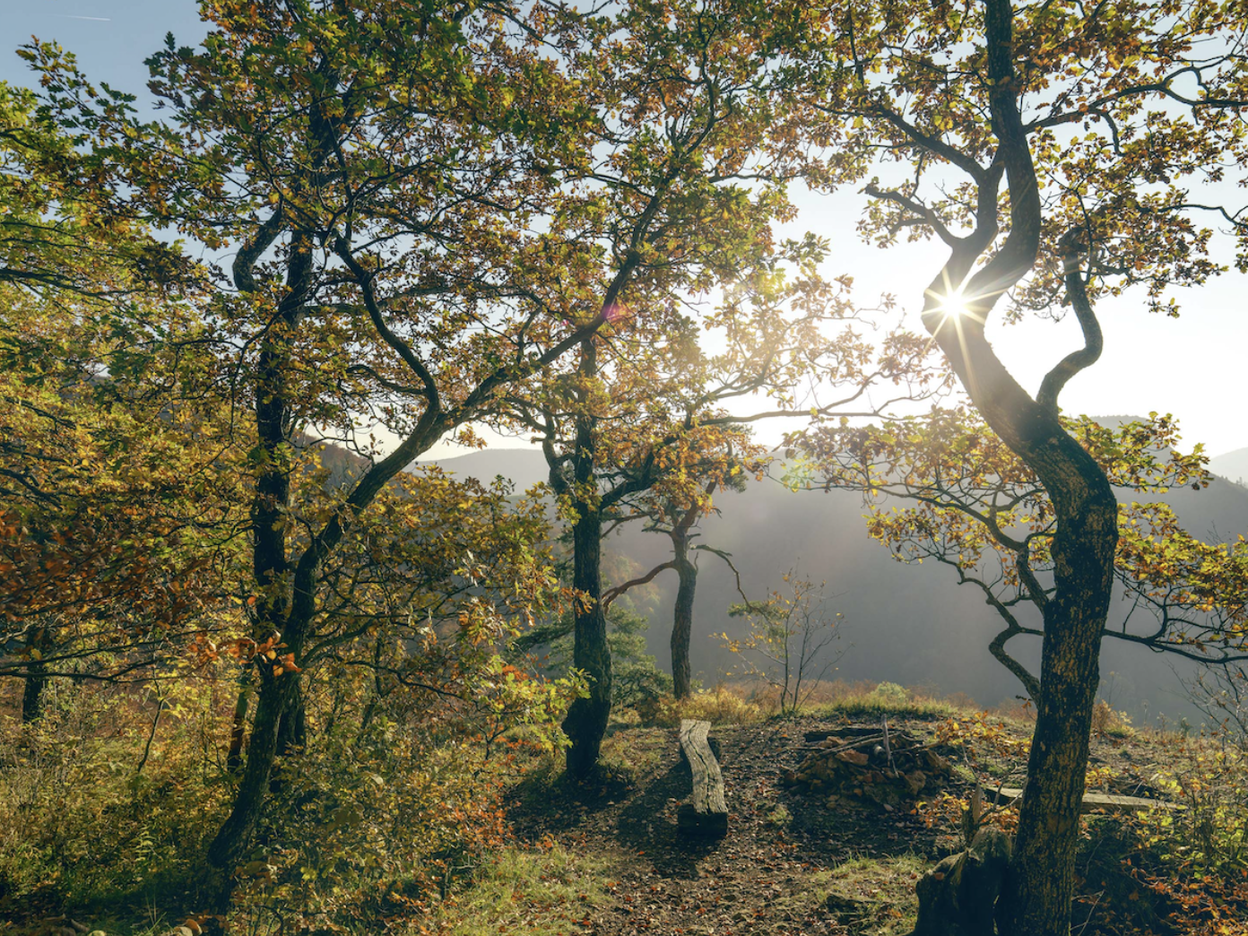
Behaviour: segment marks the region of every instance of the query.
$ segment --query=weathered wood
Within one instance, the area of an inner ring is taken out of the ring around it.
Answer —
[[[727,810],[722,776],[718,762],[711,749],[708,739],[710,725],[708,721],[683,719],[680,726],[679,741],[683,758],[690,766],[692,777],[692,793],[689,801],[678,809],[678,826],[682,832],[711,837],[719,837],[727,833]]]
[[[883,730],[879,724],[870,726],[854,725],[847,725],[836,728],[813,730],[804,732],[804,738],[806,742],[811,743],[821,742],[832,736],[846,738],[851,737],[860,738],[866,736],[883,736]]]
[[[1165,809],[1181,809],[1184,805],[1166,800],[1111,794],[1085,792],[1083,798],[1081,812],[1085,814],[1098,809],[1106,809],[1114,811],[1132,811],[1152,808]],[[985,794],[998,802],[1008,802],[1016,799],[1022,795],[1022,790],[1015,788],[1001,788],[1000,790],[992,789],[985,790]]]

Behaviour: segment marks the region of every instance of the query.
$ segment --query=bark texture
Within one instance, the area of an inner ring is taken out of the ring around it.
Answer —
[[[690,648],[693,614],[697,580],[697,568],[688,558],[689,547],[686,532],[678,530],[672,534],[675,557],[674,561],[679,580],[675,606],[671,639],[672,671],[675,699],[686,699],[692,695],[691,680]]]
[[[1014,936],[1068,936],[1080,807],[1083,795],[1094,697],[1098,683],[1100,642],[1108,610],[1117,535],[1117,504],[1106,476],[1094,459],[1060,427],[1054,382],[1046,379],[1047,392],[1034,401],[1005,369],[984,337],[984,321],[1000,295],[1030,272],[1037,257],[1042,219],[1036,176],[1018,106],[1018,87],[1013,65],[1012,12],[1009,0],[986,0],[985,17],[992,126],[1000,148],[992,167],[978,170],[979,208],[975,232],[954,242],[951,258],[929,290],[924,320],[989,426],[1037,475],[1053,502],[1056,522],[1052,548],[1055,592],[1044,608],[1045,624],[1036,722],[1011,871],[1007,880],[999,916],[1002,932]],[[963,289],[970,315],[950,316],[940,307],[948,284],[961,284],[997,236],[996,205],[1002,171],[1008,183],[1011,220],[1009,235],[991,261],[973,274]],[[1078,308],[1087,346],[1060,363],[1066,377],[1094,362],[1100,351],[1099,337],[1078,270],[1068,265],[1067,287]]]
[[[571,494],[576,520],[573,526],[573,587],[581,594],[575,603],[573,665],[589,678],[589,694],[574,701],[562,725],[571,743],[566,756],[567,772],[576,779],[588,778],[596,766],[611,709],[612,671],[606,619],[602,601],[601,560],[602,515],[603,503],[599,495],[595,476],[596,458],[595,417],[590,411],[583,411],[576,417]],[[591,339],[583,343],[578,371],[586,385],[582,389],[582,404],[588,399],[588,385],[597,375],[596,347]]]

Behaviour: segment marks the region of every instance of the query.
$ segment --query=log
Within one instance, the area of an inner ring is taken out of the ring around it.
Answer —
[[[718,762],[711,749],[708,739],[710,725],[708,721],[683,719],[680,726],[679,739],[682,756],[690,766],[692,777],[692,792],[689,802],[683,804],[678,811],[678,827],[683,833],[708,837],[721,837],[727,833],[728,817],[722,776]]]
[[[809,743],[818,743],[832,736],[843,737],[855,737],[860,738],[868,735],[883,737],[883,731],[881,725],[868,726],[854,725],[848,725],[837,728],[813,730],[804,732],[804,740]]]
[[[1184,805],[1166,800],[1122,795],[1085,792],[1082,804],[1081,812],[1085,814],[1100,809],[1105,809],[1118,812],[1135,811],[1153,808],[1166,809],[1182,809]],[[998,802],[1009,802],[1021,796],[1023,790],[1015,788],[1001,788],[999,791],[995,789],[985,789],[985,794]]]

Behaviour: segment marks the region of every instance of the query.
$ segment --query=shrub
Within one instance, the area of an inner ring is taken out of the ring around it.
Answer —
[[[1092,721],[1092,731],[1095,736],[1122,739],[1132,737],[1135,732],[1131,725],[1129,716],[1124,712],[1114,710],[1106,700],[1098,700],[1094,706]]]
[[[79,905],[148,900],[159,902],[198,892],[197,864],[203,843],[223,819],[227,793],[216,757],[221,707],[213,682],[195,679],[160,682],[160,689],[72,684],[69,679],[54,679],[45,691],[43,716],[31,725],[0,718],[0,821],[0,891],[20,899],[38,886],[52,886],[65,900]]]
[[[1145,817],[1149,828],[1146,842],[1161,851],[1163,860],[1175,867],[1200,871],[1248,873],[1248,758],[1242,750],[1216,736],[1185,740],[1179,745],[1176,758],[1158,772],[1153,782],[1185,808],[1175,810],[1158,810]]]
[[[639,707],[639,712],[646,723],[664,727],[677,727],[682,719],[695,719],[709,721],[713,724],[745,724],[760,721],[768,714],[757,702],[746,699],[738,692],[720,683],[711,690],[695,691],[687,700],[676,700],[670,696],[658,699]]]
[[[900,705],[910,701],[911,693],[904,687],[896,683],[890,682],[880,682],[874,690],[874,694],[881,699],[895,704]]]

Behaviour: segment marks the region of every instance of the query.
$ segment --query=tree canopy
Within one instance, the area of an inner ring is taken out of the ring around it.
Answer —
[[[904,497],[913,506],[872,516],[868,530],[903,559],[936,559],[979,588],[1007,624],[991,649],[1025,684],[1039,710],[1012,869],[997,921],[1003,934],[1066,933],[1101,638],[1108,633],[1205,661],[1241,661],[1245,652],[1245,545],[1199,542],[1159,503],[1118,507],[1114,487],[1144,491],[1205,482],[1201,454],[1179,455],[1168,416],[1114,430],[1061,414],[1059,396],[1104,350],[1097,301],[1135,294],[1147,310],[1179,314],[1175,290],[1220,275],[1208,223],[1228,226],[1248,272],[1248,225],[1221,194],[1246,178],[1244,0],[1030,4],[839,0],[812,4],[745,0],[633,0],[583,11],[556,0],[428,3],[388,0],[203,0],[208,36],[195,48],[169,40],[146,60],[158,118],[141,117],[134,97],[93,80],[54,42],[22,47],[41,89],[0,88],[0,600],[5,674],[27,679],[29,721],[38,716],[38,688],[53,677],[166,679],[171,667],[225,667],[236,679],[221,824],[205,850],[226,898],[274,799],[313,782],[316,766],[384,739],[379,710],[431,737],[480,740],[483,758],[521,734],[549,747],[561,714],[572,778],[593,776],[611,708],[612,672],[600,549],[613,524],[642,516],[671,537],[682,590],[672,642],[677,694],[689,694],[690,531],[716,495],[767,460],[751,428],[773,417],[810,421],[801,439],[822,485]],[[864,197],[858,233],[893,251],[901,238],[937,240],[949,251],[921,300],[926,337],[862,308],[827,236],[784,237],[797,185],[818,192],[855,187]],[[475,444],[477,424],[527,433],[542,444],[556,505],[409,465],[443,440]],[[993,313],[1031,328],[1073,312],[1084,343],[1054,363],[1033,395],[1004,365],[985,336]],[[550,683],[500,655],[524,627],[572,615],[574,672]],[[1043,638],[1041,673],[1028,673],[1004,648],[1018,634]],[[1153,623],[1108,619],[1115,581]],[[573,542],[570,578],[554,569],[552,521]],[[951,393],[955,378],[963,397],[922,417],[888,418]],[[342,711],[358,702],[356,740],[336,748]]]

